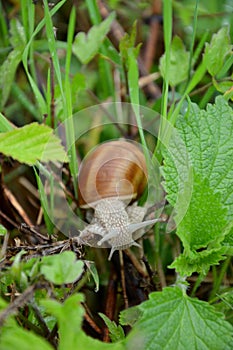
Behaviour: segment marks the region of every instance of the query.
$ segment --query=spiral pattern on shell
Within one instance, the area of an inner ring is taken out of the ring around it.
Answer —
[[[141,196],[147,185],[147,170],[145,157],[142,150],[136,142],[121,140],[117,140],[115,141],[109,141],[98,146],[87,155],[82,162],[80,167],[78,179],[78,186],[79,204],[81,208],[94,207],[101,199],[110,198],[116,198],[126,202],[127,204]]]

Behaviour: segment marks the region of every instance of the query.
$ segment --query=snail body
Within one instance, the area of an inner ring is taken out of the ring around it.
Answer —
[[[143,153],[137,144],[124,140],[105,142],[97,147],[85,158],[80,167],[78,180],[79,186],[78,188],[80,208],[94,208],[94,215],[92,221],[80,234],[80,238],[83,243],[100,246],[111,246],[110,259],[114,251],[126,248],[133,245],[139,246],[134,240],[133,235],[136,231],[157,221],[158,219],[143,221],[147,209],[135,205],[128,205],[133,201],[137,199],[141,196],[147,185],[147,172],[146,161]]]

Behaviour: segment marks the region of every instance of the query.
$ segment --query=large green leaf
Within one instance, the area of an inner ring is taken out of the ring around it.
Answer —
[[[200,110],[195,104],[191,104],[185,116],[179,116],[176,124],[179,136],[186,147],[179,147],[182,142],[178,143],[176,135],[171,137],[170,152],[164,150],[165,164],[163,168],[168,201],[175,207],[176,213],[175,220],[177,227],[177,234],[180,238],[184,246],[184,251],[171,266],[177,270],[181,275],[189,275],[194,272],[207,273],[211,265],[218,264],[220,260],[225,259],[226,248],[222,245],[226,244],[230,245],[232,234],[230,222],[232,221],[233,209],[233,111],[222,97],[217,97],[215,105],[208,105],[206,110]]]
[[[185,191],[181,194],[176,206],[177,214],[174,220],[178,223],[177,234],[180,238],[184,246],[184,253],[179,256],[171,266],[171,267],[176,269],[181,275],[189,275],[194,272],[207,273],[211,265],[218,264],[220,260],[225,259],[223,255],[227,249],[218,245],[224,240],[226,232],[226,226],[227,222],[226,217],[227,211],[221,203],[221,198],[220,193],[216,193],[210,187],[207,179],[203,180],[194,174],[192,191],[189,205],[186,212],[184,214],[184,208],[186,208],[186,196]]]
[[[45,125],[41,125],[37,123],[32,123],[23,127],[15,129],[11,131],[0,134],[0,152],[17,160],[20,162],[25,163],[31,165],[36,164],[37,161],[60,161],[64,162],[68,160],[65,152],[61,144],[59,139],[53,134],[53,130],[49,127]]]
[[[217,192],[221,193],[221,202],[228,210],[228,218],[232,220],[233,210],[233,110],[223,98],[220,96],[216,98],[215,104],[208,104],[206,110],[202,110],[195,104],[190,104],[187,113],[179,116],[176,125],[179,136],[183,141],[183,145],[177,142],[177,137],[170,140],[169,151],[164,150],[165,164],[163,171],[166,182],[165,187],[167,191],[167,198],[172,205],[175,205],[179,192],[184,187],[179,185],[185,178],[188,179],[187,171],[191,169],[203,180],[208,179],[210,188]],[[188,155],[189,168],[184,166]]]
[[[233,348],[233,328],[231,324],[224,320],[223,314],[219,313],[211,306],[207,303],[199,300],[190,298],[177,287],[169,287],[160,292],[151,293],[148,301],[143,302],[138,308],[142,311],[142,316],[139,320],[134,329],[128,338],[128,349],[155,350],[155,349],[168,350],[229,350]]]

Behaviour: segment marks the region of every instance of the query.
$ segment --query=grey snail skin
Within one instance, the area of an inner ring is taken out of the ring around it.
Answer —
[[[143,228],[161,220],[157,219],[143,221],[147,210],[146,208],[138,206],[136,200],[141,196],[147,185],[147,179],[148,175],[145,157],[140,147],[135,143],[124,140],[108,141],[98,146],[85,157],[80,167],[78,179],[78,195],[80,208],[86,209],[90,208],[94,209],[93,217],[90,223],[80,233],[79,239],[81,243],[92,245],[99,247],[111,247],[109,259],[110,260],[115,250],[122,250],[134,245],[141,247],[135,241],[133,236]],[[142,235],[141,233],[137,238]]]

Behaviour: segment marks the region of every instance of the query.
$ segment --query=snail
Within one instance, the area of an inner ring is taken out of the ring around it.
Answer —
[[[109,260],[110,260],[115,250],[121,250],[133,245],[140,246],[134,239],[133,235],[140,229],[159,221],[158,219],[142,221],[147,211],[145,207],[138,206],[136,202],[132,204],[132,202],[137,200],[143,193],[147,185],[148,174],[145,157],[141,149],[137,144],[130,141],[122,140],[108,141],[98,146],[85,157],[79,169],[78,182],[78,187],[79,207],[85,209],[90,208],[94,208],[94,215],[92,220],[88,226],[81,232],[79,238],[83,243],[105,247],[106,243],[111,249]]]

